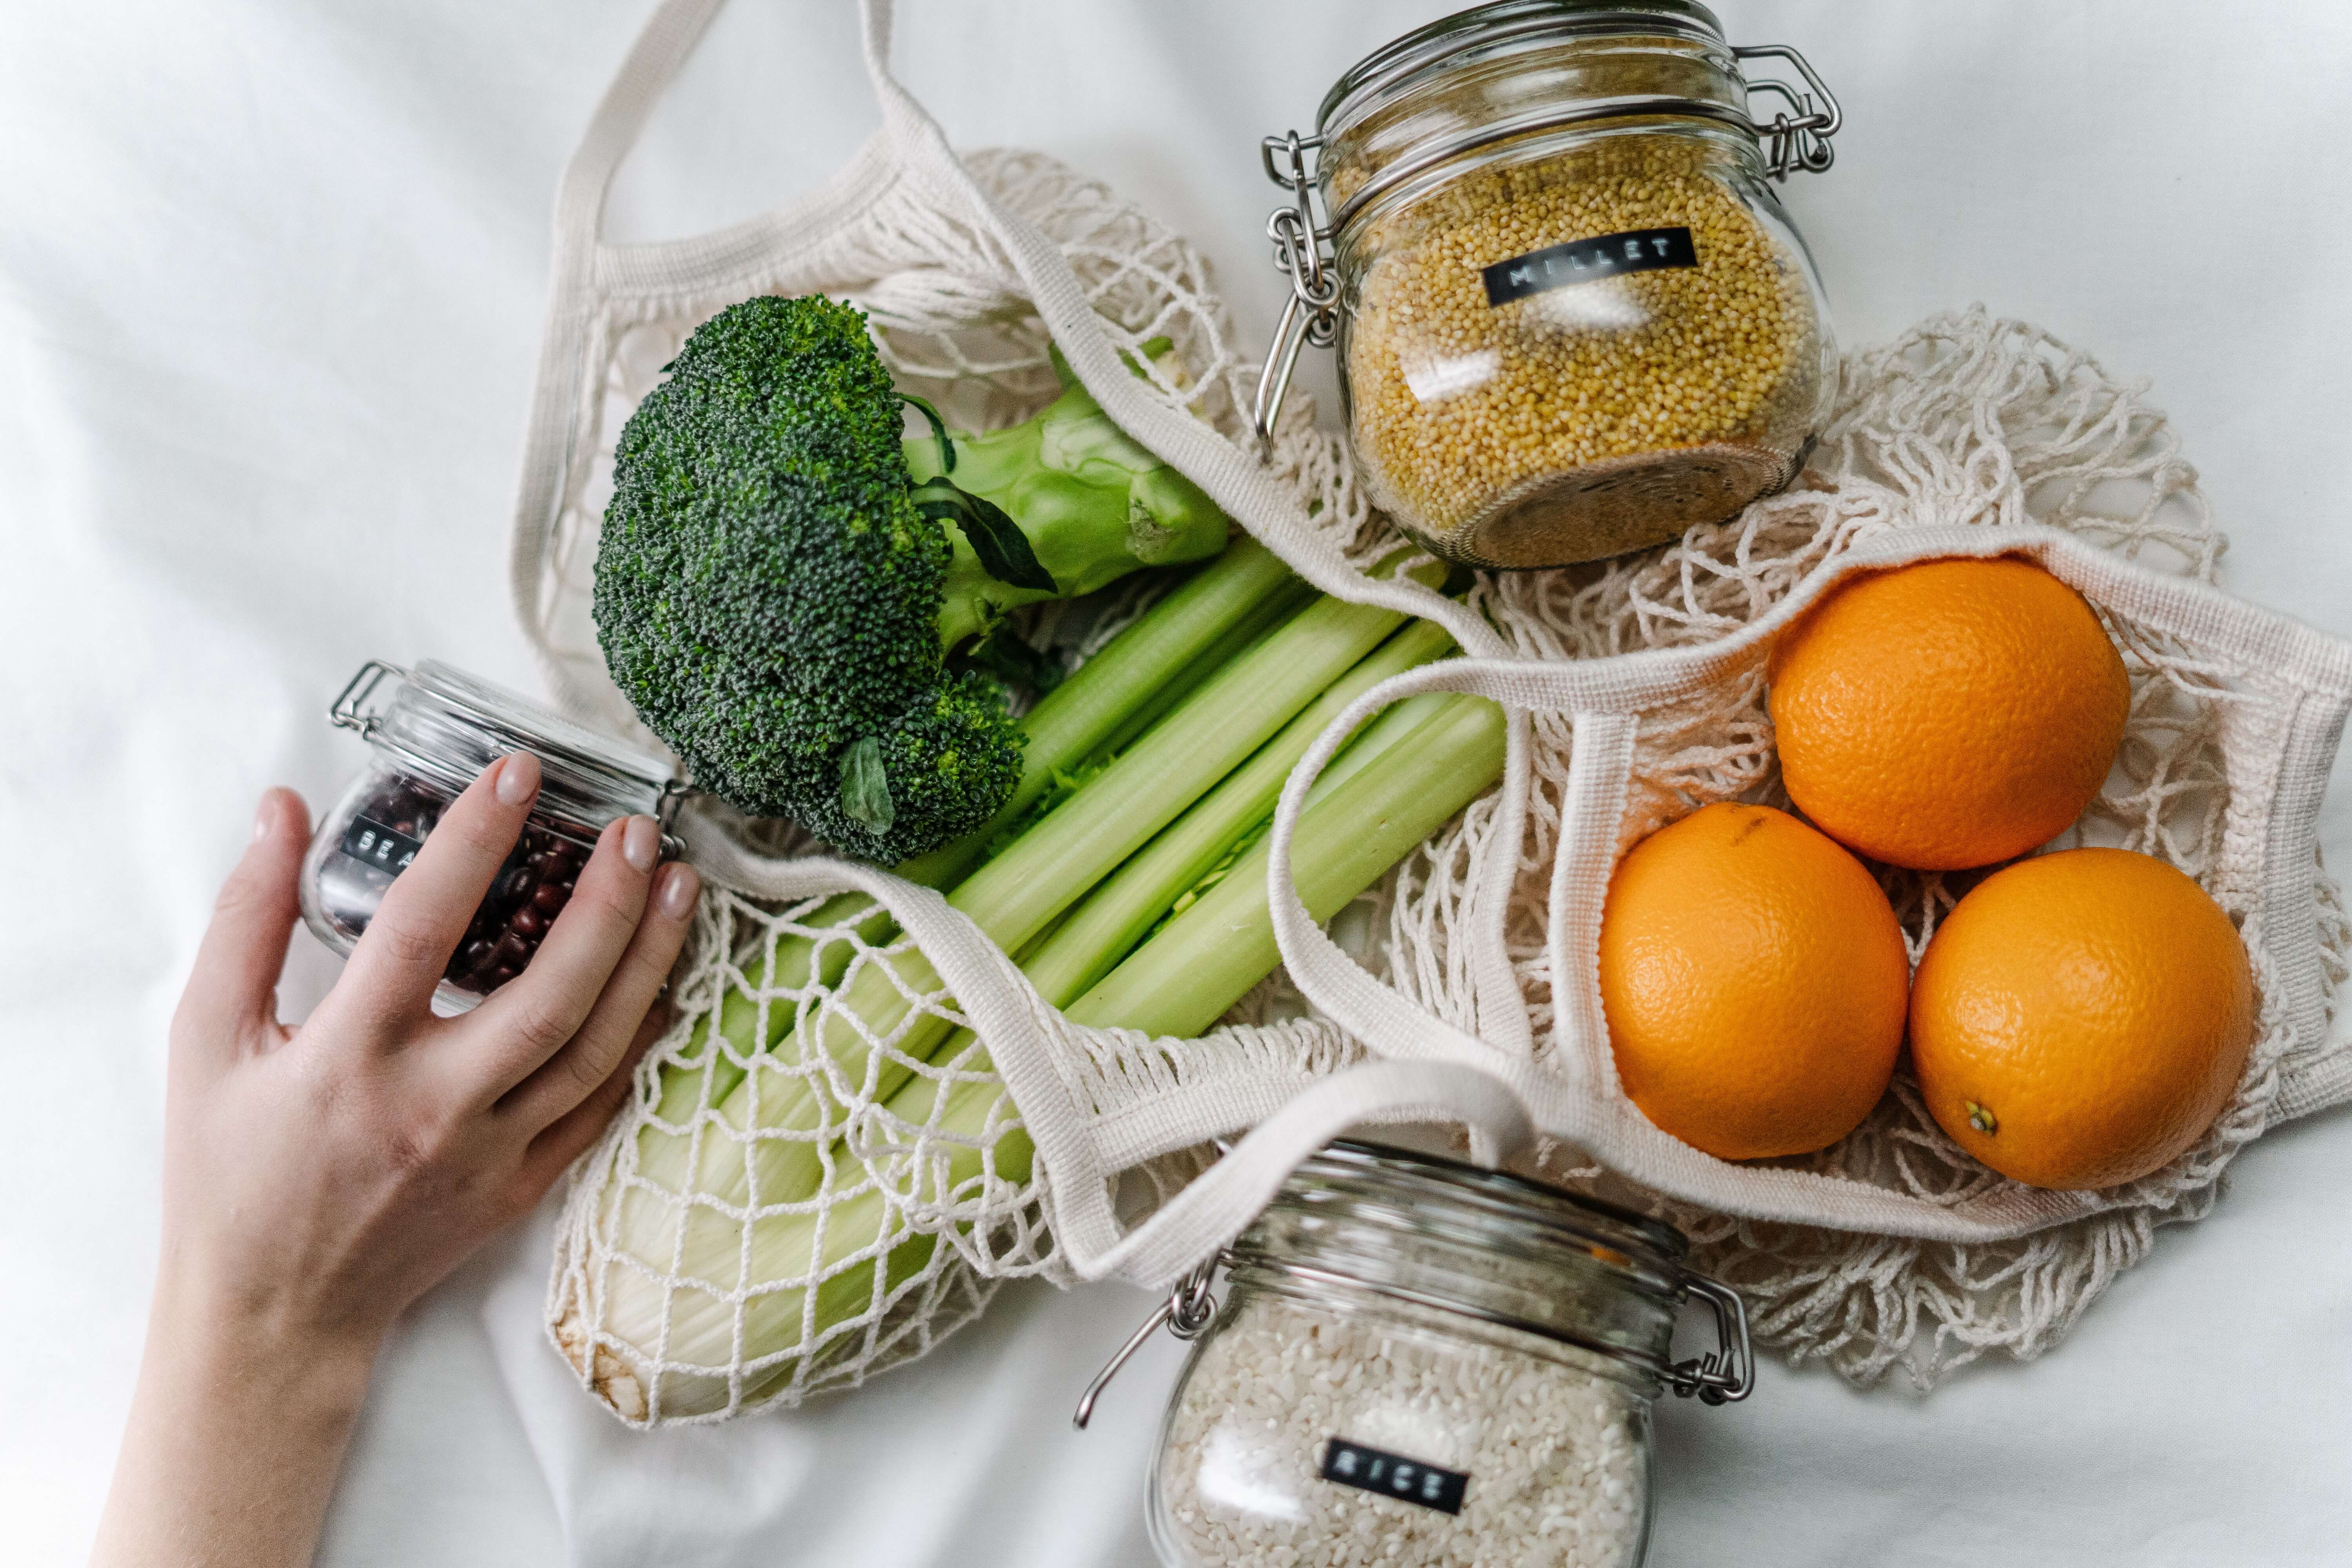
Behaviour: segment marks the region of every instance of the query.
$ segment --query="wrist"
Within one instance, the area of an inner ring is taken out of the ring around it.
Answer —
[[[295,1292],[269,1289],[167,1259],[152,1300],[148,1354],[210,1390],[209,1396],[233,1405],[265,1400],[281,1412],[331,1423],[350,1421],[362,1400],[387,1324],[328,1318]]]
[[[204,1568],[292,1568],[310,1561],[342,1454],[362,1404],[380,1333],[333,1329],[269,1291],[221,1288],[167,1256],[154,1295],[138,1386],[92,1563],[100,1568],[139,1568],[162,1562]]]

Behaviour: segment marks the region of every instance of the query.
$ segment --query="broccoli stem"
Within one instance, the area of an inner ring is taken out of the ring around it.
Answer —
[[[1035,564],[1050,576],[1050,586],[1009,581],[987,565],[971,533],[972,521],[940,517],[953,548],[939,623],[942,648],[950,650],[990,630],[1019,605],[1090,593],[1140,567],[1195,560],[1213,552],[1223,541],[1227,520],[1200,487],[1121,431],[1056,353],[1053,360],[1064,391],[1027,423],[983,435],[910,436],[903,443],[908,473],[918,489],[938,479],[985,501],[1024,537]]]

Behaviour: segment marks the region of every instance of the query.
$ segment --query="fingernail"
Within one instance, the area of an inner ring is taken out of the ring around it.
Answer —
[[[624,858],[630,866],[641,873],[650,872],[657,861],[660,845],[660,833],[657,825],[649,816],[637,816],[628,818],[623,832],[622,847]]]
[[[541,768],[536,758],[529,752],[517,752],[504,759],[500,764],[496,787],[497,797],[507,805],[518,805],[529,801],[538,791],[541,782]]]
[[[674,920],[683,920],[691,913],[698,899],[700,886],[698,875],[692,867],[677,861],[666,868],[656,897],[659,908],[666,916]]]
[[[276,813],[274,792],[266,792],[257,805],[254,821],[252,837],[257,842],[268,837],[273,826]]]

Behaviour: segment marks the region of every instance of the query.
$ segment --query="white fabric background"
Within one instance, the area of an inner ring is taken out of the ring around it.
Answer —
[[[153,1260],[163,1026],[218,880],[267,783],[328,798],[360,762],[320,710],[359,661],[434,655],[524,686],[532,676],[505,606],[506,516],[539,324],[555,173],[647,7],[646,0],[23,0],[0,11],[0,1026],[12,1127],[0,1144],[0,1505],[8,1562],[71,1562],[86,1549],[131,1386]],[[1799,43],[1842,93],[1850,117],[1834,172],[1790,187],[1850,343],[1972,299],[2042,322],[2157,385],[2232,539],[2228,585],[2338,633],[2352,632],[2352,548],[2340,454],[2352,407],[2352,200],[2336,147],[2352,97],[2352,14],[2328,1],[1724,2],[1737,40]],[[2174,1233],[2042,1363],[1980,1366],[1925,1400],[1772,1364],[1744,1407],[1664,1407],[1656,1563],[2318,1563],[2352,1561],[2352,1115],[2274,1133],[2243,1157],[2214,1219]],[[1176,1359],[1167,1341],[1130,1366],[1087,1436],[1066,1427],[1068,1402],[1148,1303],[1135,1291],[1008,1289],[989,1319],[930,1360],[822,1408],[688,1433],[635,1437],[597,1415],[538,1336],[547,1237],[537,1230],[499,1246],[420,1306],[385,1355],[322,1553],[331,1564],[1141,1564],[1140,1468]],[[1430,0],[907,0],[899,71],[961,143],[1041,146],[1142,200],[1208,248],[1242,319],[1262,342],[1280,297],[1264,256],[1257,135],[1307,121],[1340,68],[1435,9]],[[745,216],[827,174],[873,125],[846,3],[736,0],[684,77],[615,194],[622,237],[666,237]],[[299,937],[285,999],[297,1016],[331,979],[332,964]],[[2352,813],[2341,768],[2326,837],[2335,865],[2352,868]]]

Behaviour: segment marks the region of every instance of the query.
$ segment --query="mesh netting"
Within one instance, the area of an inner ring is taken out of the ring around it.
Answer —
[[[1173,1042],[1073,1026],[1039,1002],[1003,954],[965,950],[960,1010],[941,949],[902,934],[922,898],[888,890],[898,921],[864,913],[878,883],[805,868],[791,832],[704,808],[692,831],[710,886],[675,993],[677,1023],[638,1073],[636,1100],[580,1171],[560,1238],[549,1315],[559,1345],[618,1415],[634,1423],[709,1419],[849,1384],[919,1353],[982,1308],[995,1279],[1072,1274],[1055,1231],[1072,1184],[1113,1185],[1123,1219],[1146,1215],[1208,1164],[1210,1134],[1243,1128],[1366,1051],[1276,974],[1207,1038]],[[1941,319],[1845,365],[1836,416],[1799,489],[1638,557],[1569,571],[1481,578],[1472,601],[1527,658],[1556,662],[1715,641],[1758,621],[1822,565],[1866,540],[1918,523],[2053,524],[2160,569],[2210,581],[2221,546],[2161,416],[2089,360],[2027,328],[1975,313]],[[2037,1354],[2146,1247],[2154,1226],[2206,1213],[2227,1160],[2274,1116],[2282,1081],[2324,1045],[2291,1028],[2265,956],[2262,858],[2229,827],[2279,765],[2263,678],[2109,613],[2135,686],[2124,759],[2077,836],[2156,853],[2194,875],[2244,925],[2265,1002],[2246,1082],[2213,1131],[2175,1165],[2021,1239],[1969,1246],[1727,1218],[1585,1168],[1578,1178],[1666,1214],[1696,1237],[1704,1261],[1743,1290],[1763,1339],[1867,1383],[1904,1358],[1921,1382],[1989,1348]],[[957,423],[984,429],[1028,416],[1054,392],[1045,332],[1001,242],[898,182],[822,244],[784,247],[709,288],[608,286],[590,331],[572,464],[538,569],[535,632],[571,704],[618,726],[635,721],[604,679],[586,616],[591,561],[618,427],[696,322],[751,293],[825,289],[863,305],[895,373]],[[1115,345],[1172,339],[1150,390],[1238,440],[1253,375],[1193,248],[1108,191],[1036,154],[997,152],[968,161],[983,190],[1058,244]],[[1369,967],[1438,1017],[1476,1027],[1471,902],[1501,816],[1490,795],[1415,852],[1354,914]],[[1780,800],[1758,648],[1720,680],[1643,713],[1621,843],[1712,799]],[[1565,714],[1534,713],[1528,813],[1505,933],[1539,1066],[1559,1047],[1546,910],[1573,746]],[[1794,1165],[1958,1209],[2006,1185],[1941,1135],[1906,1079],[1853,1136]],[[1273,463],[1322,531],[1360,564],[1402,542],[1357,487],[1345,447],[1293,399]],[[971,1029],[982,1001],[1049,1043],[1055,1090],[1085,1117],[1094,1169],[1040,1168],[1013,1101]],[[1951,879],[1885,872],[1915,954],[1961,889]],[[2347,931],[2331,882],[2319,879],[2326,994],[2342,978]],[[1039,628],[1084,650],[1084,625]],[[1576,1172],[1579,1156],[1555,1146],[1551,1173]]]

